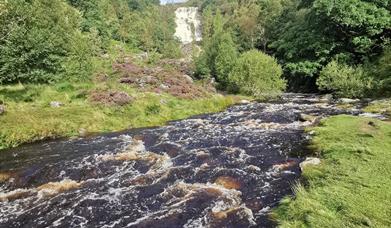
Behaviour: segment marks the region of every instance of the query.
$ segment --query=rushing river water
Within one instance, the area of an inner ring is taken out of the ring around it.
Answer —
[[[96,137],[63,141],[54,141],[29,145],[1,152],[0,163],[0,227],[187,227],[270,227],[275,225],[268,217],[268,213],[279,201],[283,197],[291,193],[291,186],[300,174],[299,163],[301,159],[294,156],[295,152],[302,152],[309,138],[302,129],[312,122],[299,120],[300,113],[321,116],[344,113],[334,106],[323,102],[319,97],[311,95],[285,95],[281,102],[269,103],[253,103],[234,106],[220,113],[199,116],[184,120],[173,122],[163,127],[133,130]]]

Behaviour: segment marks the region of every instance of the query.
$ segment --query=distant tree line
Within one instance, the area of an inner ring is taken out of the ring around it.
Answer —
[[[283,76],[287,82],[289,90],[309,92],[314,91],[332,92],[338,96],[358,97],[371,96],[391,96],[391,52],[390,48],[391,22],[391,2],[387,0],[241,0],[194,0],[187,4],[200,7],[203,20],[204,51],[196,61],[198,77],[214,77],[222,88],[229,89],[236,86],[234,81],[229,80],[231,72],[235,72],[234,68],[241,64],[240,56],[252,49],[256,49],[277,59],[278,63],[282,66]],[[273,85],[265,86],[273,91]],[[267,82],[264,77],[258,79]],[[269,66],[274,67],[274,63]]]
[[[145,51],[154,51],[168,57],[174,57],[179,53],[178,44],[173,35],[175,31],[174,13],[166,7],[159,7],[159,0],[26,0],[0,0],[0,84],[23,82],[36,83],[54,82],[72,77],[72,80],[82,80],[91,74],[91,63],[92,57],[100,55],[107,51],[112,41],[118,41],[123,43],[128,47]]]

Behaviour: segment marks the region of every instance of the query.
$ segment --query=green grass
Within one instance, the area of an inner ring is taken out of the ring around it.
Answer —
[[[122,85],[113,80],[99,84],[88,83],[80,84],[63,83],[56,85],[26,85],[0,86],[0,101],[6,104],[7,109],[6,113],[0,116],[0,150],[39,140],[50,138],[77,136],[80,129],[84,129],[88,132],[95,133],[118,131],[131,128],[155,126],[164,124],[168,121],[185,118],[197,114],[220,111],[238,101],[239,97],[212,94],[208,97],[192,100],[179,99],[167,94],[159,94],[137,91],[130,86]],[[91,104],[86,97],[87,92],[97,88],[124,91],[135,98],[131,104],[124,106],[109,107],[101,105]],[[49,105],[52,100],[62,102],[65,106],[58,108],[53,108]]]
[[[348,116],[343,115],[330,118],[322,122],[320,126],[315,128],[316,135],[313,141],[313,147],[316,153],[322,157],[322,164],[318,166],[306,167],[303,173],[303,180],[295,189],[295,198],[285,198],[273,213],[273,217],[278,221],[281,227],[391,227],[391,123],[372,119]]]

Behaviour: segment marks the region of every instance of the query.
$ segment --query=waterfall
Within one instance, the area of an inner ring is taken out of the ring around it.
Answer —
[[[177,37],[182,44],[188,44],[193,42],[194,41],[198,42],[202,40],[201,27],[201,23],[199,19],[198,7],[181,7],[176,10],[175,15],[176,13],[176,23],[177,27],[176,28],[175,37]]]

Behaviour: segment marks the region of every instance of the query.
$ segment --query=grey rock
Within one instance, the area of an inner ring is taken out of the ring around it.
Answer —
[[[160,89],[165,90],[169,89],[169,87],[167,85],[163,84],[162,83],[159,87]]]
[[[4,105],[0,105],[0,115],[4,114],[6,110],[5,106]]]
[[[64,105],[63,104],[63,103],[56,101],[52,101],[51,103],[50,101],[50,106],[54,108],[58,108]]]
[[[309,166],[313,166],[320,165],[321,161],[319,158],[311,157],[307,157],[305,161],[301,162],[299,165],[302,171],[303,171],[305,167]]]

